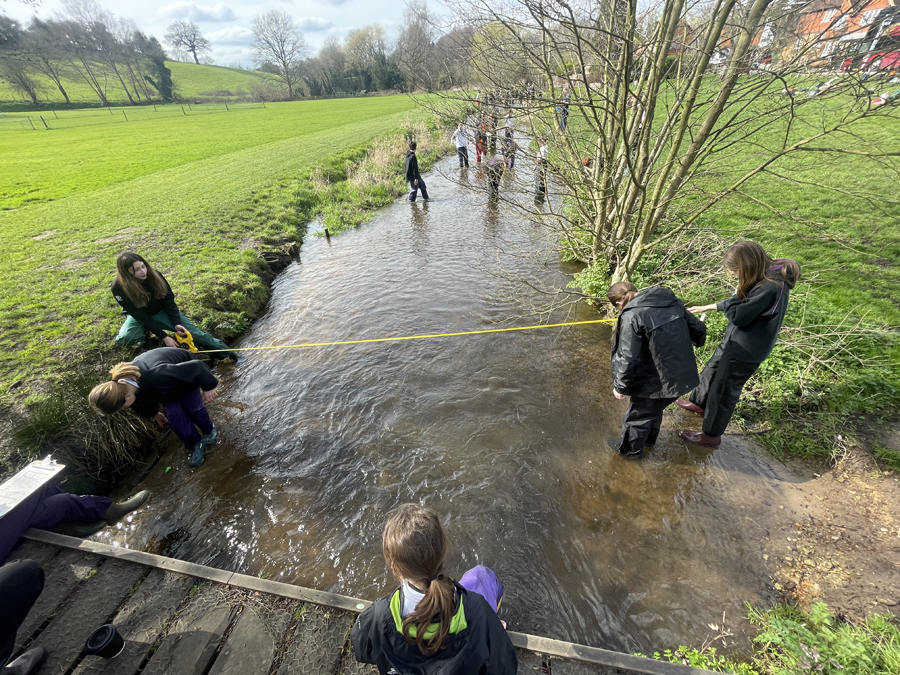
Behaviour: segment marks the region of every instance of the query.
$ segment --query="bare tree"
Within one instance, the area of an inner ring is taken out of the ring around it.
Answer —
[[[730,197],[760,201],[751,194],[755,177],[789,180],[778,168],[787,158],[805,154],[822,157],[844,153],[868,157],[897,171],[896,158],[876,147],[848,146],[857,125],[868,117],[897,114],[897,105],[878,105],[858,75],[833,73],[829,81],[796,96],[792,88],[805,71],[802,49],[763,72],[749,73],[760,56],[768,22],[778,26],[782,9],[771,0],[661,0],[650,6],[635,0],[447,0],[459,25],[475,28],[470,66],[473,79],[495,89],[536,89],[516,112],[521,127],[550,140],[550,189],[560,195],[538,208],[523,199],[517,205],[529,218],[554,227],[572,257],[599,267],[614,281],[631,277],[647,252],[664,249],[713,207]],[[769,134],[778,129],[777,141],[756,141],[763,129]],[[755,143],[752,161],[741,150]],[[446,114],[458,116],[458,109],[450,106]],[[470,102],[468,93],[454,98]]]
[[[252,22],[253,39],[251,45],[254,51],[254,61],[258,68],[268,64],[273,67],[271,72],[287,87],[289,99],[293,99],[302,82],[301,69],[307,51],[304,37],[297,28],[291,16],[283,10],[271,10],[255,17]]]
[[[211,49],[211,44],[202,34],[199,26],[191,21],[177,20],[168,26],[163,40],[174,49],[193,56],[195,64],[200,64],[200,58],[207,54]]]
[[[436,58],[435,31],[425,3],[421,0],[408,4],[396,44],[395,59],[410,91],[418,89],[431,90],[434,85],[439,82],[439,63]]]
[[[25,36],[26,51],[35,68],[52,80],[67,104],[71,102],[68,94],[63,84],[63,76],[62,67],[65,56],[61,48],[62,41],[56,33],[54,22],[46,22],[34,17]]]

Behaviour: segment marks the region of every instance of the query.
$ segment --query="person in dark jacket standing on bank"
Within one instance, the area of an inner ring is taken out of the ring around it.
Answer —
[[[109,415],[126,408],[131,408],[143,417],[155,420],[161,428],[167,423],[190,451],[190,466],[195,467],[202,463],[206,446],[215,440],[217,432],[203,403],[216,399],[218,381],[205,364],[189,352],[178,348],[165,347],[147,351],[137,357],[130,363],[119,363],[110,370],[111,381],[95,386],[89,394],[89,404],[101,413]]]
[[[611,366],[614,395],[617,399],[630,398],[619,441],[610,438],[608,445],[630,459],[640,459],[645,445],[654,446],[660,430],[664,409],[681,395],[697,386],[699,379],[692,345],[698,347],[705,345],[706,325],[688,311],[671,290],[659,286],[639,292],[631,282],[619,282],[611,286],[607,294],[609,301],[620,310],[612,342]]]
[[[137,344],[143,341],[146,331],[152,331],[168,347],[178,347],[176,340],[167,334],[167,330],[184,334],[185,330],[189,331],[197,347],[210,350],[226,350],[212,353],[214,358],[223,359],[230,357],[237,361],[237,353],[228,351],[227,345],[193,324],[179,309],[175,303],[173,291],[164,276],[139,255],[132,252],[124,252],[118,256],[116,263],[116,276],[111,285],[112,295],[128,316],[116,338],[116,342],[125,345]]]
[[[738,275],[737,291],[729,298],[717,303],[689,308],[691,312],[723,311],[728,319],[725,335],[701,374],[699,386],[692,392],[689,400],[679,399],[675,402],[684,409],[703,416],[702,432],[680,430],[679,435],[690,443],[717,448],[734,411],[744,385],[769,355],[774,347],[787,310],[790,292],[801,276],[799,263],[790,259],[771,259],[757,242],[739,240],[727,250],[723,260],[724,269]]]
[[[360,614],[351,631],[351,641],[356,661],[376,665],[381,675],[516,675],[517,660],[512,643],[496,613],[503,587],[492,571],[481,566],[467,572],[463,580],[469,579],[470,590],[455,582],[444,572],[443,563],[449,548],[449,541],[434,510],[414,504],[403,504],[390,514],[383,530],[383,553],[390,572],[400,583],[400,588],[390,595],[378,600]]]
[[[417,159],[415,152],[417,145],[416,141],[412,140],[409,143],[409,149],[406,154],[405,165],[405,177],[410,186],[410,191],[408,197],[409,202],[415,202],[418,190],[421,190],[423,200],[428,201],[429,199],[425,183],[420,174]]]

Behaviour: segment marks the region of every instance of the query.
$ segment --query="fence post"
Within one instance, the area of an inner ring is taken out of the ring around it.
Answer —
[[[266,108],[265,101],[262,102],[263,108]]]
[[[46,121],[44,120],[43,116],[39,116],[45,127],[45,128],[49,130],[50,128]]]
[[[183,105],[182,104],[181,108],[185,116],[186,116],[186,112]]]
[[[226,111],[229,111],[227,104],[227,100],[225,103],[225,107]]]
[[[27,117],[27,118],[33,130],[37,130],[36,129],[30,116]]]
[[[128,119],[125,111],[123,109],[123,118],[124,116],[126,123],[128,120]]]
[[[53,113],[56,119],[59,119],[57,114],[55,110],[52,110]]]
[[[111,108],[112,107],[107,106],[108,110],[109,111],[111,116],[114,114]]]
[[[157,109],[155,104],[153,104],[154,112],[157,112]]]
[[[188,104],[188,107],[191,111],[192,109],[192,108],[191,104]]]

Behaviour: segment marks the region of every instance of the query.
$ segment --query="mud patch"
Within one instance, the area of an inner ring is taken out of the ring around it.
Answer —
[[[38,235],[32,237],[33,240],[45,240],[55,235],[56,231],[54,230],[47,230]]]

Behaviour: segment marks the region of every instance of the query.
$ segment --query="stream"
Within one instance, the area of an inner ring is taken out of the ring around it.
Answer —
[[[453,546],[446,568],[455,577],[479,562],[496,570],[507,588],[501,612],[510,629],[627,652],[701,645],[725,619],[742,649],[746,602],[769,603],[772,593],[761,541],[785,522],[778,506],[789,479],[740,437],[729,435],[716,451],[683,444],[672,429],[698,423],[680,411],[667,413],[659,443],[641,463],[628,461],[606,448],[607,437],[616,436],[627,402],[612,397],[609,369],[610,325],[592,325],[396,342],[247,352],[237,366],[218,366],[220,398],[208,407],[221,433],[200,468],[192,471],[177,440],[139,487],[153,490],[153,499],[127,521],[96,536],[100,541],[371,600],[394,588],[381,555],[381,531],[387,513],[402,502],[421,502],[441,513]],[[565,287],[575,269],[559,263],[544,233],[524,222],[505,204],[488,204],[485,193],[466,188],[484,180],[475,164],[461,176],[454,157],[443,160],[426,177],[432,202],[395,202],[363,226],[328,240],[308,233],[299,259],[276,279],[268,309],[235,346],[246,347],[452,332],[602,317],[585,303],[541,314],[549,299],[531,286]],[[529,168],[516,168],[528,180]]]

